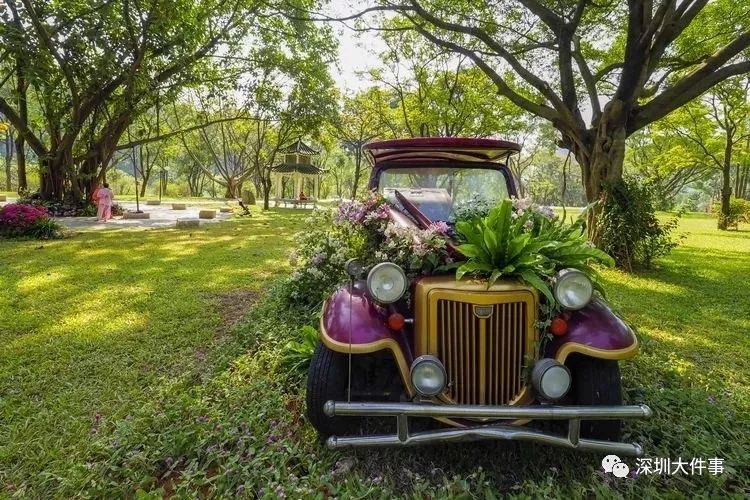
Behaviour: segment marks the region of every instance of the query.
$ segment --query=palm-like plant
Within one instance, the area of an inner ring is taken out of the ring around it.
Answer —
[[[587,274],[596,285],[596,272],[589,264],[596,263],[612,266],[615,262],[609,255],[590,245],[585,236],[582,222],[568,224],[561,220],[550,219],[533,209],[528,209],[518,214],[514,213],[511,201],[507,199],[490,211],[487,216],[456,222],[456,231],[460,244],[457,249],[468,259],[457,268],[456,277],[460,279],[467,274],[488,277],[488,287],[502,277],[517,277],[537,289],[553,304],[554,299],[548,283],[557,271],[564,268],[575,268]]]

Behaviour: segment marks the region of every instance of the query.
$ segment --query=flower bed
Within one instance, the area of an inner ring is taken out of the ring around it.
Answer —
[[[24,203],[14,203],[3,206],[0,210],[0,236],[7,237],[27,237],[41,239],[48,239],[60,237],[62,234],[62,227],[50,217],[47,208],[43,206]]]

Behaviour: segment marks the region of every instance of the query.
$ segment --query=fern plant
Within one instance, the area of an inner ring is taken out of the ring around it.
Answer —
[[[597,273],[589,264],[596,263],[613,266],[614,260],[604,252],[590,245],[585,236],[582,220],[569,225],[562,220],[546,217],[532,207],[518,213],[514,212],[511,200],[505,200],[485,216],[456,222],[456,231],[460,244],[457,250],[468,259],[456,269],[456,278],[460,279],[467,274],[488,278],[488,287],[501,278],[519,278],[541,292],[551,304],[554,300],[549,283],[556,272],[565,268],[575,268],[587,274],[598,289]]]

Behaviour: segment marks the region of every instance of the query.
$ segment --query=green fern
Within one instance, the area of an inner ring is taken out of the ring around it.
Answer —
[[[597,289],[601,290],[597,273],[589,264],[596,263],[612,267],[615,261],[606,253],[592,246],[586,239],[581,220],[569,225],[562,220],[549,220],[533,210],[527,210],[518,216],[514,216],[511,200],[506,200],[490,211],[487,216],[457,222],[456,231],[460,244],[457,250],[468,259],[456,269],[456,276],[458,280],[468,274],[488,278],[488,288],[501,278],[517,278],[533,287],[543,294],[550,303],[555,302],[548,282],[556,272],[565,268],[574,268],[588,274]]]

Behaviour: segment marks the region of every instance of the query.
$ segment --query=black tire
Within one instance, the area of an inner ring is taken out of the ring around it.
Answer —
[[[574,405],[591,406],[616,405],[622,405],[622,398],[621,377],[618,362],[614,361],[597,359],[583,356],[577,356],[568,363],[573,379],[572,395]],[[582,420],[581,425],[581,436],[587,438],[611,441],[620,441],[622,431],[622,420]]]
[[[348,384],[348,356],[334,351],[319,343],[312,357],[308,373],[306,401],[308,419],[323,439],[332,435],[340,435],[351,434],[359,423],[359,419],[355,417],[328,417],[323,410],[324,405],[328,400],[345,401]]]

